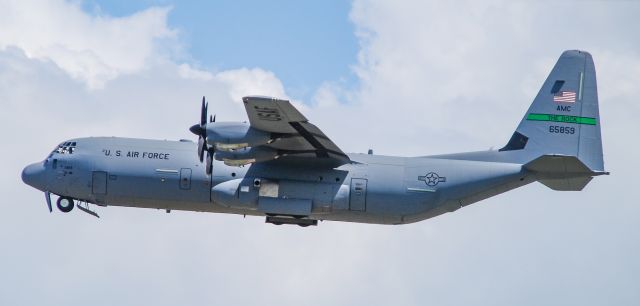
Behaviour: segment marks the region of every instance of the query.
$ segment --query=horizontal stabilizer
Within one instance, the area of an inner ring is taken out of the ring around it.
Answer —
[[[592,177],[580,177],[578,178],[573,178],[551,179],[545,179],[539,180],[539,182],[553,190],[560,191],[581,191],[592,179]]]
[[[534,173],[537,179],[546,186],[554,190],[563,191],[580,191],[590,182],[593,176],[604,175],[608,175],[608,172],[596,171],[591,170],[575,156],[559,155],[543,155],[524,165],[524,168]]]

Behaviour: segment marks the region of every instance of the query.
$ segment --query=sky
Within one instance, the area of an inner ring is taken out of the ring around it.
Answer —
[[[325,1],[315,4],[292,1],[177,2],[169,1],[0,1],[0,134],[2,138],[0,190],[6,197],[0,217],[0,305],[174,305],[178,304],[385,305],[636,305],[640,295],[640,191],[635,184],[639,165],[636,157],[640,88],[640,41],[635,38],[640,28],[640,1]],[[187,129],[198,120],[199,100],[205,94],[219,120],[246,120],[240,97],[256,94],[288,98],[346,152],[366,152],[370,147],[376,154],[412,156],[501,148],[509,138],[559,55],[566,49],[583,49],[593,54],[598,78],[605,167],[612,175],[595,179],[581,192],[556,192],[535,183],[436,218],[409,225],[391,226],[325,222],[316,227],[273,226],[256,217],[113,207],[99,208],[100,220],[76,210],[68,214],[47,211],[43,195],[20,181],[23,166],[42,159],[60,142],[70,138],[90,136],[119,136],[164,139],[194,138]]]
[[[85,11],[114,16],[125,16],[154,5],[164,7],[171,7],[171,13],[167,17],[167,24],[180,33],[178,39],[185,50],[178,58],[202,69],[217,71],[242,67],[258,67],[275,72],[284,85],[288,94],[309,100],[316,88],[326,81],[337,81],[344,85],[352,86],[356,79],[349,66],[356,61],[358,43],[353,34],[354,26],[348,19],[350,5],[348,1],[335,0],[310,2],[302,6],[296,1],[180,1],[179,4],[163,0],[158,1],[138,1],[133,3],[120,1],[85,1],[81,3]]]

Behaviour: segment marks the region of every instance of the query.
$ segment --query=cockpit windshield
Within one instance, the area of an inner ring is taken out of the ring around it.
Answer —
[[[76,148],[76,142],[65,142],[58,145],[58,146],[52,153],[52,154],[56,153],[61,154],[72,154],[75,152]]]

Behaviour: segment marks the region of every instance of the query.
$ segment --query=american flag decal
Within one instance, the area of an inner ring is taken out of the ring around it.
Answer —
[[[567,91],[560,91],[553,96],[553,101],[559,103],[575,103],[576,101],[576,94],[575,92]]]

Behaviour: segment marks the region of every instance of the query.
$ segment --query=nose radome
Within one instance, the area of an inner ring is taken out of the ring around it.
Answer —
[[[34,163],[27,166],[23,169],[22,174],[22,179],[24,183],[33,187],[40,190],[44,190],[45,186],[44,182],[45,182],[44,174],[45,170],[44,166],[42,162],[38,163]]]

